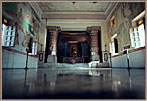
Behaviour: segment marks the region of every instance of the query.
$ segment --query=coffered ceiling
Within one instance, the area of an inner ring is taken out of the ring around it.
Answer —
[[[58,12],[59,13],[63,12],[61,13],[65,12],[67,13],[71,12],[74,13],[72,12],[80,13],[78,12],[82,13],[80,12],[85,13],[92,13],[90,12],[99,13],[104,13],[110,8],[111,4],[112,3],[106,2],[42,2],[38,3],[40,7],[43,12],[48,12],[52,13],[56,12],[56,13]]]
[[[60,26],[62,29],[67,30],[75,29],[76,30],[86,30],[87,26],[100,26],[102,21],[105,21],[114,9],[118,3],[116,2],[38,2],[36,3],[32,2],[31,5],[35,5],[37,9],[36,12],[41,11],[41,15],[40,16],[41,18],[46,20],[47,22],[47,26]]]
[[[91,19],[106,20],[107,17],[111,12],[117,3],[115,2],[40,2],[36,3],[38,4],[42,12],[42,16],[40,17],[47,19],[45,18],[56,19]]]

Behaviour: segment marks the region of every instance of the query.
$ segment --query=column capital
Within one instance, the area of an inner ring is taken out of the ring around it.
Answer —
[[[56,30],[56,32],[60,31],[60,26],[49,26],[45,27],[50,31],[48,32],[55,32]]]
[[[91,26],[91,31],[96,31],[101,30],[101,27],[99,26]]]

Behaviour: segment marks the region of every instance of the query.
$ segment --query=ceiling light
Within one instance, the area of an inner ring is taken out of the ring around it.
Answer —
[[[93,2],[93,4],[97,3],[98,2]]]
[[[77,2],[72,2],[74,6],[74,4]]]

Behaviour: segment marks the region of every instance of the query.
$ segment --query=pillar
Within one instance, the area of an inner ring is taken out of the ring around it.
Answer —
[[[51,52],[50,56],[47,58],[51,57],[50,58],[54,57],[54,62],[57,62],[57,37],[60,30],[60,27],[56,26],[48,26],[47,28],[50,34],[50,38],[49,43],[50,48],[49,48]]]
[[[95,52],[95,56],[98,56],[99,52],[98,54],[99,47],[98,49],[99,45],[98,47],[98,30],[100,30],[100,27],[98,26],[92,26],[87,28],[87,32],[89,33],[89,36],[91,40],[89,41],[91,41],[90,44],[90,52]],[[92,57],[91,56],[91,58],[92,58]]]

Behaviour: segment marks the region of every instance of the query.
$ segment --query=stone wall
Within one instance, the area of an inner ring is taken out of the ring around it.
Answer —
[[[107,40],[106,42],[108,51],[110,51],[109,43],[111,42],[111,37],[115,34],[117,34],[118,42],[118,53],[120,53],[116,56],[112,56],[112,67],[121,67],[126,68],[128,67],[126,55],[124,53],[123,55],[124,46],[130,45],[130,47],[129,51],[134,51],[130,53],[129,52],[130,60],[130,67],[133,68],[144,68],[145,66],[145,52],[144,48],[140,50],[135,50],[135,52],[133,47],[131,47],[130,32],[130,27],[132,27],[132,20],[142,12],[145,10],[145,3],[141,2],[121,2],[123,3],[118,3],[117,7],[115,9],[109,17],[106,22],[107,26],[106,25],[107,31],[107,36],[105,40]],[[110,23],[113,17],[115,17],[115,23],[112,27]]]
[[[47,30],[46,27],[46,20],[44,19],[42,19],[41,27],[41,31],[39,35],[39,40],[38,40],[40,44],[44,45],[42,47],[42,51],[45,51],[46,43]]]
[[[2,12],[3,10],[2,16],[10,22],[12,22],[8,24],[8,25],[17,27],[16,28],[15,39],[15,43],[13,47],[3,47],[3,53],[2,51],[3,58],[2,62],[3,64],[3,68],[23,68],[25,67],[26,59],[26,49],[28,46],[28,45],[30,38],[33,38],[33,41],[37,42],[38,44],[37,52],[39,52],[41,48],[41,46],[40,48],[41,43],[39,43],[39,35],[44,32],[43,28],[41,28],[43,23],[41,21],[39,17],[34,10],[31,5],[27,2],[3,2],[2,5]],[[38,59],[37,56],[33,56],[29,55],[29,59],[28,61],[33,63],[34,64],[29,64],[28,62],[28,67],[31,68],[37,68]],[[14,65],[5,65],[8,63],[13,61],[5,58],[9,54],[15,54],[15,58],[14,59],[13,55],[9,55],[9,58],[12,58],[13,56],[13,60],[16,60]],[[19,59],[22,61],[17,61],[17,59]],[[19,55],[20,56],[21,54],[21,59],[20,59]],[[19,63],[19,67],[18,65]]]
[[[107,20],[106,22],[107,26],[107,31],[108,31],[107,35],[107,39],[110,41],[107,42],[107,46],[109,46],[109,42],[111,41],[111,37],[115,34],[117,34],[118,40],[118,46],[119,52],[123,51],[124,47],[125,46],[130,45],[131,47],[130,34],[129,29],[132,25],[132,20],[144,10],[145,10],[145,3],[137,2],[121,2],[123,3],[118,3],[117,7],[115,9]],[[115,23],[111,28],[111,19],[114,15],[115,19]]]

